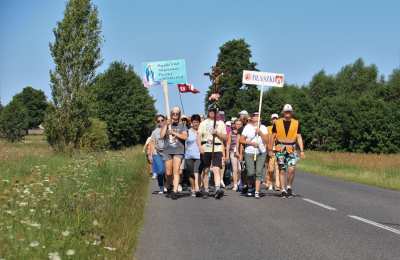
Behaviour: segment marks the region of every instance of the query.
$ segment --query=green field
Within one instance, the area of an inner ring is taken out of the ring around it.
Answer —
[[[299,169],[306,172],[342,179],[348,181],[356,182],[379,187],[396,190],[400,190],[400,154],[387,155],[369,154],[345,153],[334,152],[330,153],[326,152],[320,152],[308,151],[306,154],[306,159],[299,162]]]
[[[57,259],[57,255],[62,259],[74,258],[79,259],[125,259],[132,258],[138,230],[142,220],[149,179],[145,172],[145,161],[140,147],[114,152],[84,154],[76,154],[71,157],[53,153],[41,136],[27,138],[23,143],[11,144],[0,141],[0,259]]]

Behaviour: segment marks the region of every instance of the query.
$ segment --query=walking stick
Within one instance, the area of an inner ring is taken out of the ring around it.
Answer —
[[[213,102],[210,106],[215,112],[213,125],[213,129],[215,129],[217,124],[217,116],[219,109],[217,103],[219,98],[218,87],[220,77],[224,75],[223,74],[218,67],[213,67],[211,73],[205,73],[205,75],[208,75],[213,85],[213,90],[209,100]],[[212,143],[212,147],[211,160],[210,171],[213,166],[215,149],[215,140],[216,136],[213,133]]]
[[[259,107],[258,112],[259,116],[258,119],[257,128],[260,128],[261,112],[262,107],[263,95],[264,86],[262,85],[261,87],[260,94]],[[256,161],[257,157],[257,151],[255,151],[254,154],[254,161]],[[257,132],[256,139],[257,140],[259,135]]]

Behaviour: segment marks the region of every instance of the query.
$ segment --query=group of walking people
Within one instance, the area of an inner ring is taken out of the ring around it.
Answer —
[[[294,112],[291,104],[285,104],[282,110],[281,117],[277,114],[271,114],[268,128],[257,111],[251,114],[244,110],[238,113],[238,117],[225,121],[223,112],[218,110],[214,107],[209,107],[206,119],[195,113],[190,118],[183,116],[179,107],[174,107],[168,118],[160,114],[156,116],[156,127],[149,138],[145,148],[148,161],[151,165],[152,177],[158,181],[159,193],[175,200],[179,198],[182,191],[182,185],[187,183],[192,196],[206,198],[213,196],[217,199],[221,199],[226,189],[240,192],[249,197],[260,198],[262,183],[269,192],[279,192],[279,196],[286,197],[293,196],[293,186],[296,164],[300,158],[304,158],[303,143],[299,121],[294,118]]]

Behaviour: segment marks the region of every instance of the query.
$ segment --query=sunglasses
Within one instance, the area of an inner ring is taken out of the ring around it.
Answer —
[[[179,116],[181,114],[179,113],[171,113],[171,115],[175,116]]]
[[[160,119],[162,120],[157,120],[157,124],[158,123],[164,122],[164,119]]]

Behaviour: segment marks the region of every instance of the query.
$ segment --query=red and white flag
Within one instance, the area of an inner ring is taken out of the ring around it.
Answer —
[[[185,93],[190,92],[196,94],[201,92],[192,85],[190,84],[177,84],[178,88],[181,93]]]

